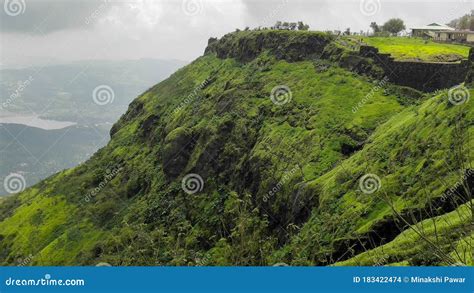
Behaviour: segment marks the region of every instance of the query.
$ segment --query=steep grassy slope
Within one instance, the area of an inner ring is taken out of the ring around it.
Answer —
[[[470,150],[474,144],[473,137],[474,107],[467,105],[451,106],[446,91],[426,101],[420,107],[409,107],[379,127],[362,150],[340,164],[329,172],[308,184],[308,190],[319,195],[319,207],[294,239],[292,243],[283,249],[284,255],[292,255],[290,261],[300,264],[332,262],[343,260],[392,240],[402,230],[408,229],[409,225],[454,209],[458,205],[468,201],[472,192],[472,172],[473,161]],[[398,249],[381,264],[387,264],[403,261],[412,265],[426,264],[467,263],[469,259],[462,258],[446,259],[461,238],[468,237],[472,230],[472,210],[464,208],[461,213],[456,213],[450,218],[460,217],[457,221],[464,229],[459,229],[455,224],[446,226],[446,230],[451,233],[449,239],[442,234],[436,236],[436,240],[444,243],[436,245],[416,240],[407,245],[417,242],[418,248],[407,252],[402,246],[390,245]],[[362,193],[359,179],[365,174],[374,174],[380,178],[379,189],[371,194]],[[363,264],[379,264],[380,260],[373,258]],[[431,257],[423,259],[419,253],[425,253]],[[469,195],[465,193],[466,189],[470,189]],[[437,252],[439,245],[443,249]],[[332,258],[327,259],[328,252]],[[334,223],[329,225],[323,223]]]
[[[472,145],[474,112],[470,102],[455,107],[449,103],[446,91],[416,101],[410,100],[394,87],[345,70],[317,56],[331,40],[323,34],[280,32],[278,42],[272,42],[273,34],[244,32],[224,37],[225,43],[212,43],[205,55],[138,97],[112,129],[110,143],[82,165],[49,178],[20,194],[0,202],[0,262],[14,266],[19,258],[30,257],[32,265],[93,265],[99,262],[108,262],[114,265],[268,265],[276,263],[326,265],[349,259],[393,240],[406,226],[399,219],[410,222],[412,212],[417,221],[445,214],[469,200],[455,201],[453,197],[446,197],[442,205],[436,202],[473,162],[464,156]],[[361,192],[358,181],[366,173],[376,173],[381,179],[381,188],[371,195]],[[182,186],[182,178],[195,172],[203,179],[202,190],[189,195]],[[413,263],[425,250],[415,250],[410,254],[398,254],[395,262]],[[296,47],[309,40],[314,46],[309,46],[304,54],[297,54]],[[462,228],[450,244],[468,236]],[[275,87],[286,92],[272,100]],[[432,260],[433,264],[447,263],[444,257]],[[223,51],[225,47],[234,48],[230,57]],[[429,212],[422,212],[427,205],[433,207]],[[234,49],[246,43],[246,50]],[[454,247],[442,247],[450,254]],[[387,235],[374,236],[388,230]]]
[[[370,265],[384,265],[388,264],[397,265],[430,265],[440,263],[440,256],[446,260],[442,265],[474,265],[472,250],[472,242],[474,238],[472,231],[472,201],[447,214],[423,221],[402,233],[389,243],[360,254],[346,261],[337,263],[337,265],[365,266]],[[470,229],[471,233],[464,233]]]

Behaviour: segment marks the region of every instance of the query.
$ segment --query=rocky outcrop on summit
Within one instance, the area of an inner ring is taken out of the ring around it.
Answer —
[[[228,34],[218,40],[211,38],[204,54],[214,53],[220,58],[235,58],[243,62],[248,62],[252,60],[264,51],[268,51],[279,59],[283,59],[291,62],[320,57],[326,45],[329,44],[333,37],[325,33],[301,31],[297,32],[285,31],[268,31],[252,32],[241,32],[237,34],[234,33]]]

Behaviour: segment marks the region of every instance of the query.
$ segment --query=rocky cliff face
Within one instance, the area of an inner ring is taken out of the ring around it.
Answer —
[[[330,42],[333,37],[324,33],[309,32],[273,31],[247,31],[238,33],[228,34],[219,40],[211,39],[208,46],[205,51],[205,54],[214,53],[220,58],[234,58],[243,62],[248,62],[254,59],[264,51],[268,51],[278,59],[283,59],[290,62],[306,60],[320,57],[324,49]]]

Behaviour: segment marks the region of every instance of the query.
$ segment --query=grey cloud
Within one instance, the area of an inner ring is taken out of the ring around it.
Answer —
[[[72,60],[97,59],[107,59],[116,60],[146,58],[170,58],[191,60],[202,54],[209,37],[219,37],[238,28],[274,25],[276,20],[289,21],[301,20],[310,25],[312,30],[343,30],[350,27],[352,31],[367,31],[371,22],[382,23],[392,17],[401,17],[409,28],[434,22],[445,23],[467,13],[472,9],[473,1],[459,0],[254,0],[112,0],[103,8],[101,0],[77,0],[61,1],[15,0],[27,2],[25,13],[14,17],[5,15],[1,6],[0,18],[1,24],[0,35],[1,43],[0,66],[4,67],[30,64],[33,57],[39,60],[52,60],[51,62],[68,62]],[[373,15],[367,15],[361,12],[360,2],[373,1],[381,3]],[[201,5],[195,14],[182,4],[190,1]],[[33,36],[35,25],[39,25],[46,35],[39,33]],[[43,22],[48,15],[52,15]]]
[[[95,16],[101,13],[105,13],[112,5],[104,0],[90,0],[82,1],[68,0],[0,0],[2,8],[0,15],[0,30],[4,32],[30,34],[34,35],[41,34],[47,34],[59,30],[83,28],[89,27],[93,24]]]
[[[263,26],[273,25],[277,20],[286,21],[297,21],[301,20],[305,21],[316,18],[316,15],[322,15],[327,8],[327,2],[324,0],[315,0],[311,1],[307,0],[272,0],[266,1],[242,0],[243,4],[245,5],[248,17],[251,22]]]
[[[343,29],[350,27],[353,31],[368,30],[372,20],[381,23],[393,17],[399,17],[405,20],[408,27],[415,25],[422,25],[434,22],[447,22],[454,18],[469,12],[474,5],[474,1],[462,0],[272,0],[266,1],[242,0],[245,6],[247,17],[247,22],[250,26],[255,25],[270,26],[277,20],[286,21],[296,21],[301,20],[309,24],[314,30]],[[367,13],[366,9],[373,9],[372,13]]]

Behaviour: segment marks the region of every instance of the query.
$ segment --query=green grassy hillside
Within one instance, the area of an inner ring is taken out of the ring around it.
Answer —
[[[236,54],[244,58],[218,58],[212,50],[138,97],[111,130],[112,141],[84,164],[51,177],[20,194],[6,198],[0,205],[0,264],[12,265],[29,256],[31,265],[94,265],[102,261],[115,265],[270,265],[283,262],[293,265],[322,265],[363,263],[378,264],[366,253],[390,250],[383,264],[424,264],[422,256],[429,254],[430,265],[473,262],[457,252],[470,247],[464,244],[470,233],[463,215],[471,205],[463,188],[457,188],[451,196],[444,196],[447,190],[466,178],[461,175],[473,165],[468,151],[472,147],[474,114],[472,101],[455,106],[448,101],[448,90],[415,100],[404,95],[403,89],[347,71],[317,57],[318,51],[307,50],[313,56],[310,60],[292,52],[285,54],[263,31],[246,38],[243,33],[225,37],[228,48],[239,48],[234,42],[252,44],[259,53],[237,50]],[[425,243],[409,234],[411,227],[445,217],[454,224],[429,224],[443,229],[425,227],[429,237],[438,239]],[[283,45],[294,49],[302,37],[320,45],[330,41],[322,34],[286,32],[293,38]],[[379,178],[378,187],[359,185],[360,179],[370,172]],[[182,182],[190,174],[198,174],[202,181],[183,186]],[[418,244],[410,251],[398,249],[397,242]],[[225,45],[212,44],[220,56]],[[268,46],[260,46],[262,39]],[[440,236],[449,235],[449,241]]]
[[[431,219],[427,219],[400,234],[397,238],[386,244],[360,254],[346,261],[337,263],[337,265],[364,266],[392,264],[390,265],[431,265],[439,263],[440,257],[435,254],[441,254],[445,260],[443,265],[474,265],[472,250],[473,233],[464,233],[472,228],[472,200],[470,202],[449,213]]]
[[[469,53],[470,47],[462,45],[437,43],[432,41],[425,40],[418,38],[386,37],[363,37],[362,41],[379,49],[381,53],[391,54],[396,60],[407,61],[441,62],[455,62],[463,59],[467,59]]]
[[[383,251],[388,255],[382,264],[378,258],[365,259],[364,265],[385,264],[404,262],[411,265],[431,265],[435,264],[472,263],[472,256],[465,252],[461,255],[448,258],[463,238],[472,236],[472,211],[466,207],[452,213],[449,217],[444,215],[446,211],[455,209],[456,205],[469,201],[470,196],[464,193],[464,188],[473,188],[465,183],[466,179],[465,170],[469,168],[471,177],[473,162],[470,150],[474,144],[473,135],[474,110],[472,106],[464,105],[454,108],[447,100],[447,93],[443,92],[429,99],[419,106],[409,107],[382,125],[373,133],[362,150],[358,152],[321,177],[307,184],[310,193],[319,193],[319,208],[301,229],[298,236],[282,251],[287,255],[291,255],[294,263],[303,264],[310,264],[326,261],[327,253],[336,251],[335,258],[328,262],[340,261],[389,241],[399,234],[392,231],[411,230],[401,235],[420,230],[430,241],[425,242],[418,239],[406,240],[407,236],[400,236],[375,251]],[[359,178],[365,174],[374,174],[380,179],[378,191],[367,195],[361,191]],[[437,235],[429,231],[438,214],[449,220],[439,225]],[[454,196],[447,191],[455,186],[461,186]],[[409,224],[413,224],[421,221],[421,225],[409,228]],[[400,239],[405,239],[405,245],[398,246]],[[392,251],[386,252],[383,247],[392,247]],[[329,237],[323,240],[318,238],[322,235]],[[403,246],[412,246],[408,252]],[[355,264],[360,258],[346,264]],[[458,204],[448,204],[451,199]],[[429,255],[425,260],[420,254]],[[325,247],[322,253],[318,246]],[[326,226],[322,223],[335,223]]]

